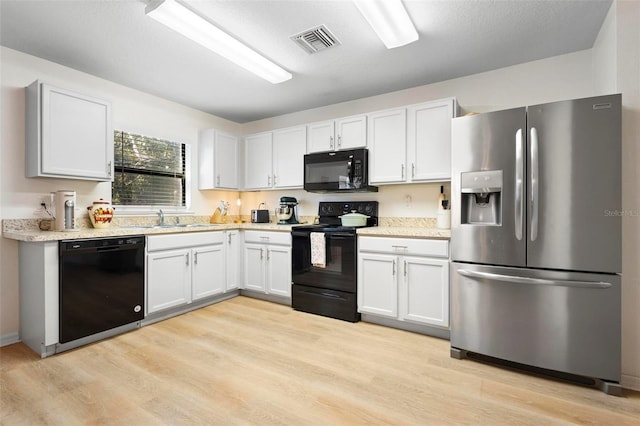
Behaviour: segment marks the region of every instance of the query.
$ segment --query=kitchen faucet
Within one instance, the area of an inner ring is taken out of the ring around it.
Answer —
[[[164,214],[162,210],[163,209],[159,209],[159,212],[157,213],[159,218],[159,224],[160,226],[164,225]]]

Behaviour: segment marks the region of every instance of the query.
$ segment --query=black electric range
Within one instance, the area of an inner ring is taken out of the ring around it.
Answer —
[[[369,216],[366,226],[378,226],[378,201],[359,202],[320,202],[318,212],[319,224],[294,227],[292,231],[292,307],[297,310],[353,322],[360,321],[360,315],[357,310],[357,242],[356,231],[358,227],[342,227],[340,216],[354,211]]]

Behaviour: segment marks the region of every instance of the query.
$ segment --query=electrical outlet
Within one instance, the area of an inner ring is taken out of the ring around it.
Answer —
[[[405,208],[412,208],[412,197],[410,195],[406,195],[405,198]]]

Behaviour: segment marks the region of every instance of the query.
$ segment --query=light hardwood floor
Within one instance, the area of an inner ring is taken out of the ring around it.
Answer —
[[[467,360],[449,358],[449,341],[361,322],[354,324],[297,312],[288,307],[245,297],[239,297],[71,351],[41,360],[22,343],[0,348],[1,423],[6,425],[33,424],[77,425],[94,424],[154,425],[159,424],[257,424],[316,425],[391,424],[414,425],[437,424],[604,424],[609,425],[640,424],[640,393],[627,391],[623,397],[608,396],[597,390]]]

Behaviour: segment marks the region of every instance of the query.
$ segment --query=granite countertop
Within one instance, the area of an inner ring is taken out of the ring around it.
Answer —
[[[252,223],[248,221],[217,224],[209,224],[207,216],[195,216],[188,218],[183,218],[184,226],[153,227],[153,222],[148,222],[149,219],[122,219],[106,229],[93,229],[87,219],[81,222],[77,230],[69,232],[61,232],[42,230],[38,228],[43,220],[31,219],[19,219],[3,220],[2,227],[2,236],[9,239],[28,242],[36,242],[91,238],[112,237],[131,235],[154,235],[212,231],[237,230],[249,230],[290,232],[295,225],[280,225],[273,221],[269,223]],[[361,228],[357,230],[357,235],[362,236],[442,239],[450,239],[450,230],[437,228],[435,219],[431,218],[381,218],[377,227]],[[313,217],[301,219],[303,224],[312,222]],[[166,223],[175,223],[173,218]]]
[[[275,223],[228,223],[226,224],[197,224],[197,226],[177,227],[173,227],[151,228],[143,225],[139,226],[134,225],[126,226],[114,226],[104,229],[82,228],[69,232],[45,231],[34,229],[9,229],[5,226],[3,230],[3,237],[15,240],[29,242],[58,241],[57,240],[111,237],[130,235],[154,235],[197,232],[212,231],[235,230],[233,229],[290,232],[294,225],[279,225]]]
[[[364,236],[387,237],[417,238],[442,239],[450,240],[451,233],[449,229],[428,228],[422,227],[383,226],[376,227],[362,228],[357,230],[357,236]]]

